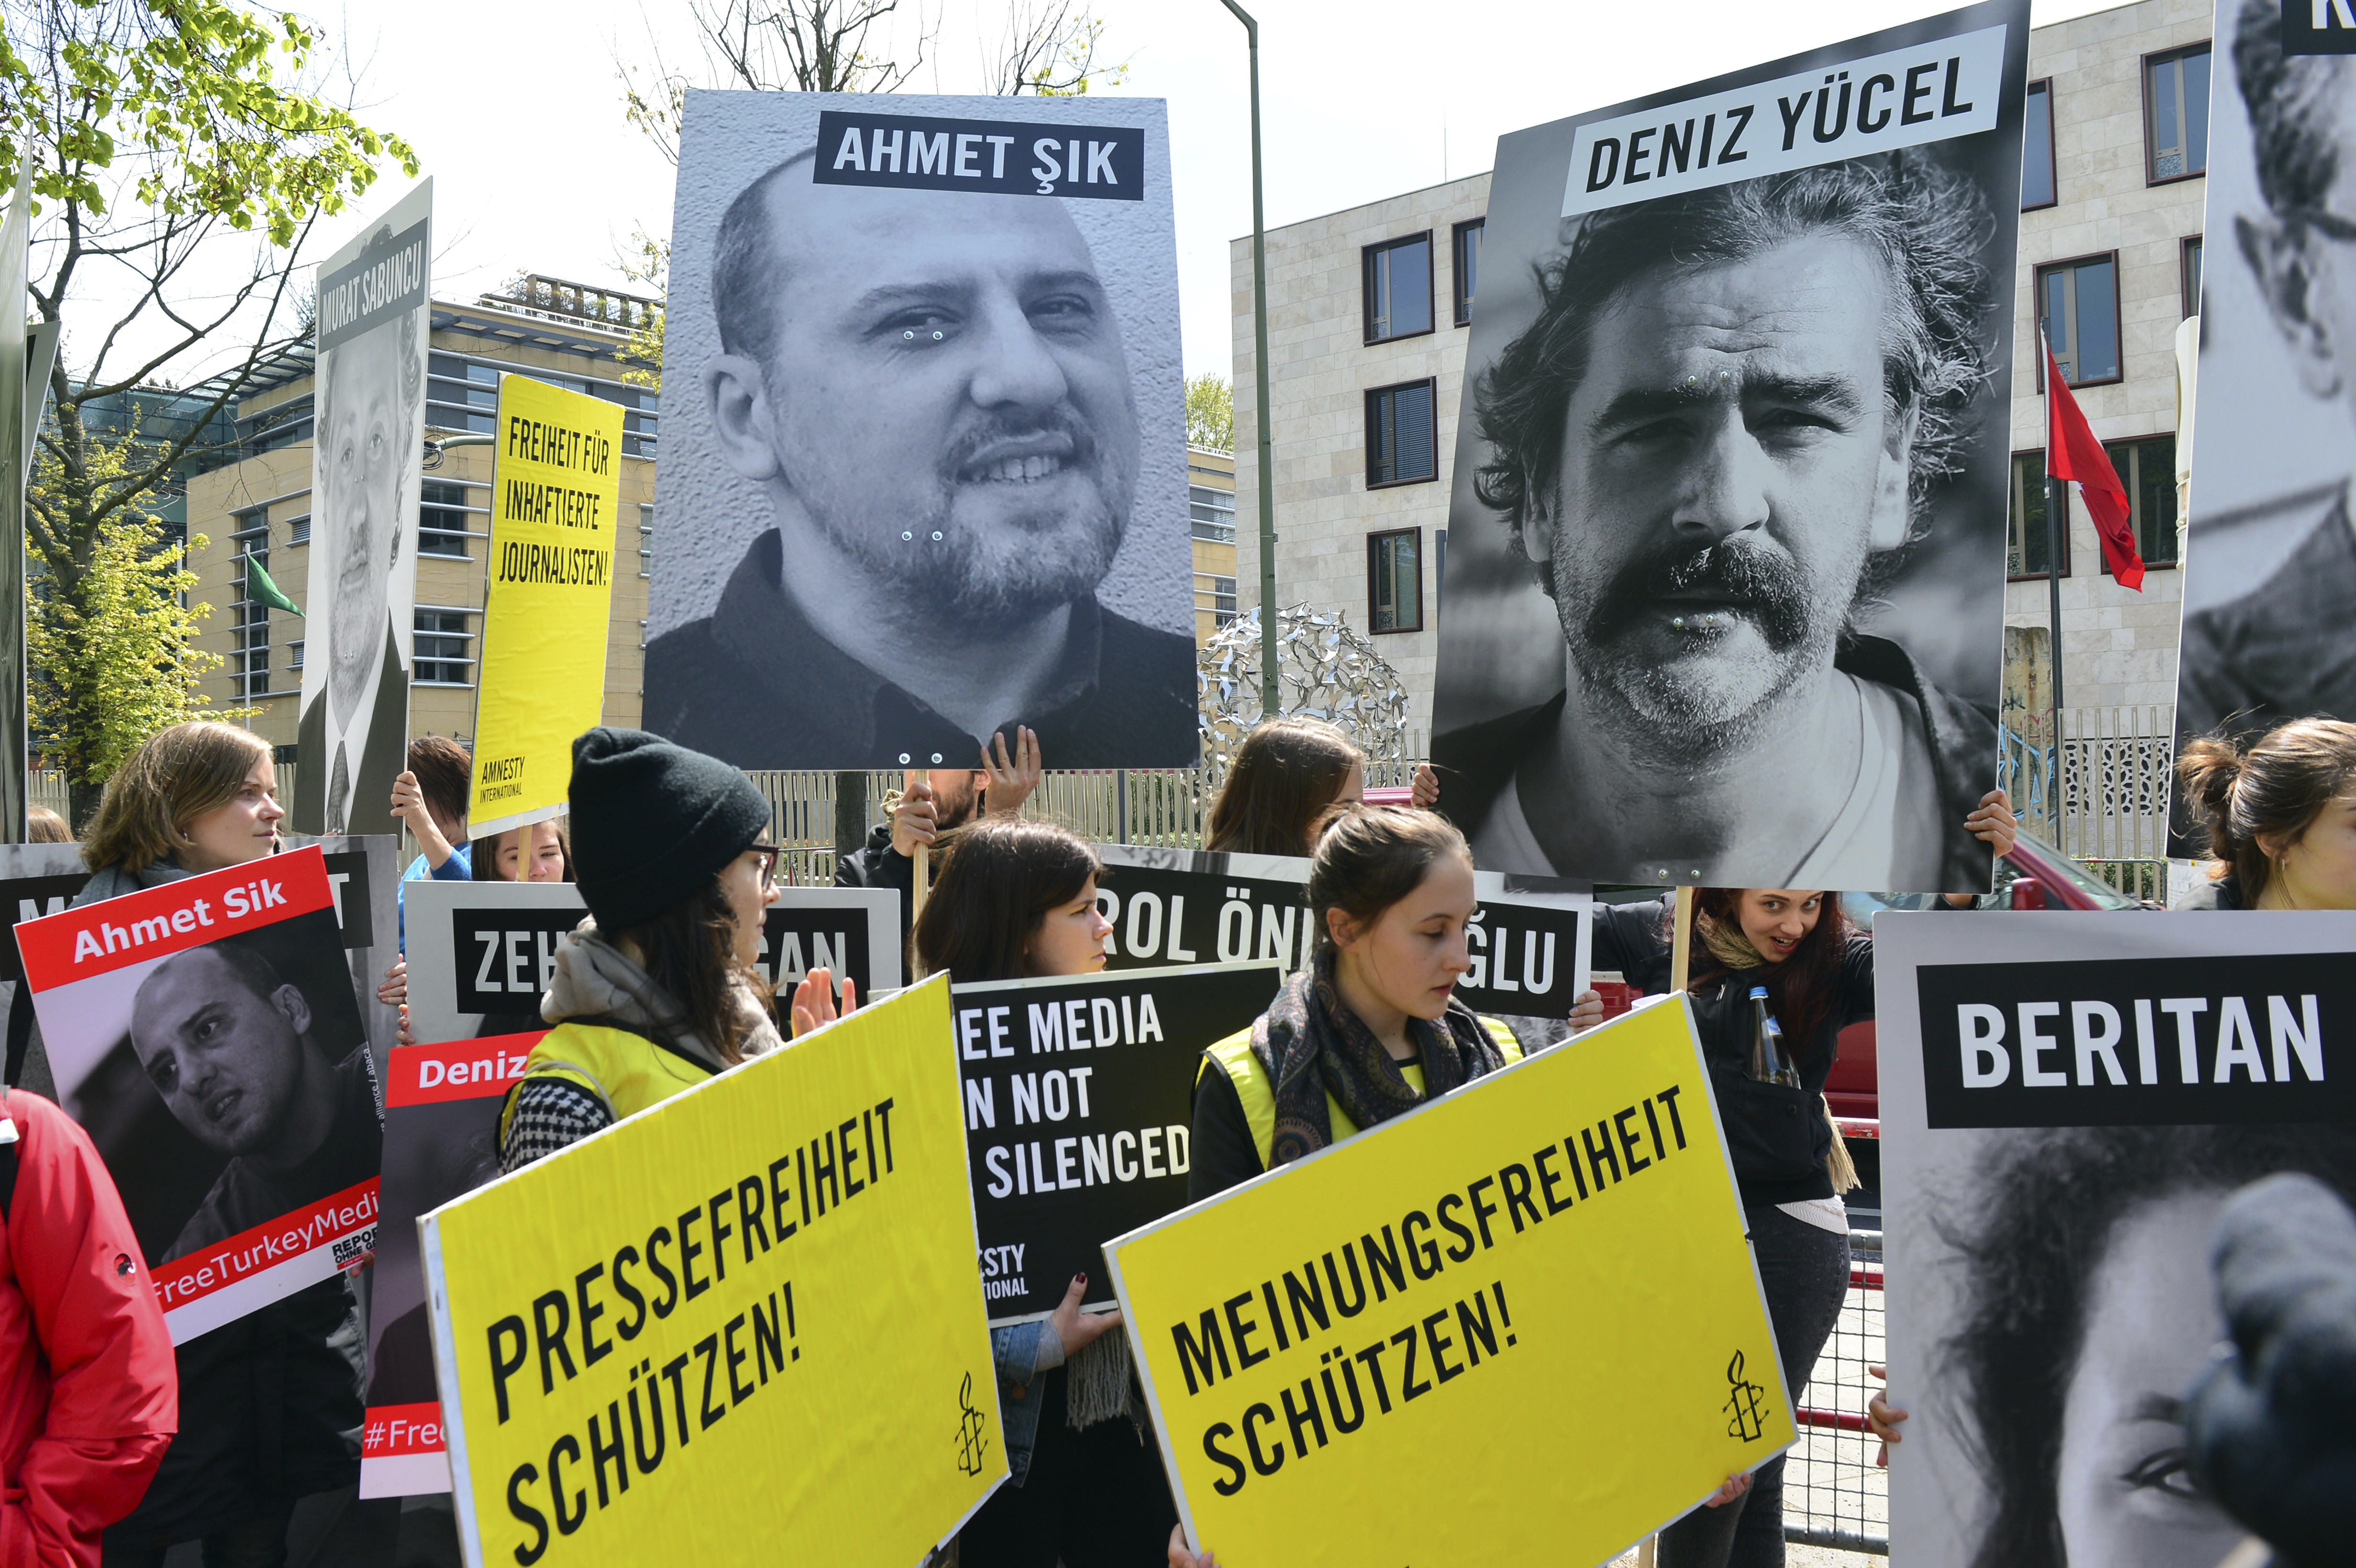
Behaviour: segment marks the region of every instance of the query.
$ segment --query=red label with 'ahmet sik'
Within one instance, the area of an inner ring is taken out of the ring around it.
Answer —
[[[21,923],[15,928],[28,985],[37,992],[145,962],[334,906],[321,848],[312,845],[258,860],[175,881]]]

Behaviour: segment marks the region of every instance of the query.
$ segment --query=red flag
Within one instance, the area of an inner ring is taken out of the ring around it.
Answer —
[[[2132,531],[2130,503],[2110,459],[2076,403],[2049,347],[2046,351],[2049,421],[2048,473],[2059,479],[2076,482],[2094,524],[2104,558],[2118,583],[2139,592],[2145,571]]]

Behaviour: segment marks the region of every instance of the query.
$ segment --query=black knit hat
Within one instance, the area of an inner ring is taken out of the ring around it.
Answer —
[[[641,924],[702,891],[726,865],[755,841],[770,822],[769,804],[739,769],[644,731],[598,727],[575,739],[569,794],[572,849],[577,887],[602,931],[618,933]]]

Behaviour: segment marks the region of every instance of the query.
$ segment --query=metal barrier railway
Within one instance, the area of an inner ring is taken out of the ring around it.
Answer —
[[[1802,1439],[1786,1461],[1783,1503],[1786,1541],[1888,1557],[1889,1541],[1887,1471],[1873,1463],[1879,1445],[1866,1427],[1865,1403],[1879,1387],[1865,1368],[1884,1363],[1882,1236],[1879,1232],[1854,1231],[1849,1234],[1853,1258],[1845,1306],[1811,1376],[1798,1415]]]

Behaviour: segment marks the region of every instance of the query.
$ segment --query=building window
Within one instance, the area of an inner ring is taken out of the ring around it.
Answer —
[[[2140,440],[2109,444],[2104,447],[2131,503],[2130,519],[2138,555],[2147,565],[2173,564],[2178,558],[2177,540],[2178,496],[2176,478],[2175,435],[2168,434]]]
[[[2011,578],[2042,578],[2048,575],[2047,487],[2043,451],[2013,454],[2010,464],[2010,490],[2008,520],[2008,572]],[[2061,538],[2062,576],[2069,575],[2068,532],[2065,522]]]
[[[2039,298],[2048,340],[2067,382],[2073,387],[2118,380],[2121,377],[2120,339],[2115,254],[2040,268]]]
[[[1481,246],[1485,219],[1457,224],[1453,231],[1454,319],[1459,326],[1469,325],[1477,288]]]
[[[2211,49],[2207,44],[2146,59],[2147,144],[2150,184],[2198,176],[2205,171],[2209,114]]]
[[[1237,620],[1237,581],[1234,577],[1198,572],[1194,574],[1196,609],[1211,613],[1215,629],[1225,629]]]
[[[228,663],[237,698],[244,699],[270,694],[270,651],[269,606],[241,602],[231,605],[230,653]],[[243,588],[241,558],[239,590],[241,602]]]
[[[287,654],[287,666],[290,670],[299,672],[304,667],[305,639],[295,639],[284,645]]]
[[[1365,341],[1370,344],[1433,331],[1431,238],[1427,233],[1364,249]]]
[[[288,519],[289,545],[308,545],[311,536],[311,515],[307,513]]]
[[[1419,550],[1420,528],[1411,528],[1368,535],[1368,623],[1375,633],[1414,632],[1423,629]]]
[[[1434,382],[1428,379],[1370,390],[1365,395],[1368,488],[1437,479]]]
[[[2195,235],[2181,241],[2181,282],[2183,315],[2189,317],[2201,312],[2202,251],[2202,237]]]
[[[2051,80],[2031,83],[2027,91],[2023,151],[2022,210],[2029,210],[2054,205],[2058,198],[2052,128]]]
[[[472,686],[475,660],[471,655],[472,634],[466,629],[469,612],[455,608],[421,606],[414,610],[412,660],[412,679],[415,684]]]
[[[1231,544],[1235,541],[1235,497],[1233,492],[1200,485],[1189,485],[1189,493],[1192,536],[1195,539]]]
[[[654,507],[648,503],[640,503],[637,507],[640,544],[637,553],[639,560],[638,576],[650,579],[653,550],[651,542],[654,533]]]
[[[466,486],[462,484],[424,482],[421,489],[419,555],[460,560],[469,559],[466,536],[468,513],[466,508]]]

